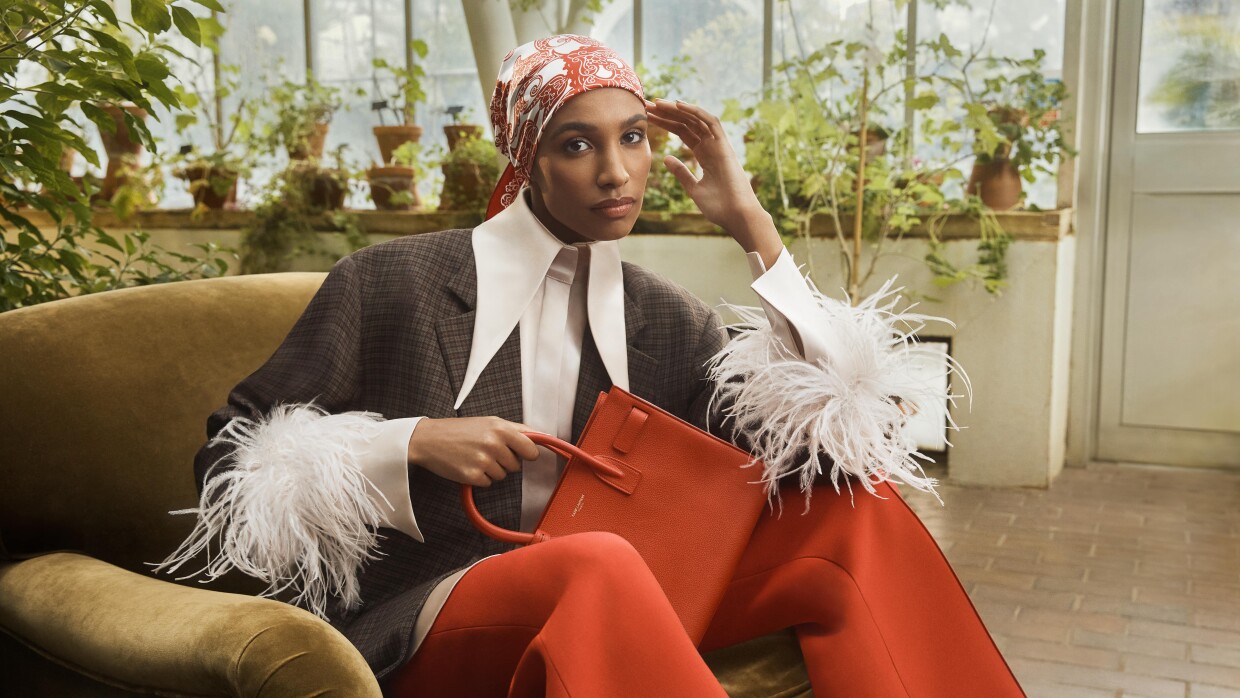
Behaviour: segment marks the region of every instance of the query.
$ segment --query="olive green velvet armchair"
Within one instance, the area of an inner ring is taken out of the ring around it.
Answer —
[[[163,559],[189,531],[193,521],[167,512],[196,505],[191,459],[205,437],[205,417],[224,402],[230,388],[260,365],[279,343],[324,278],[322,273],[288,273],[186,282],[96,294],[0,314],[0,695],[115,696],[142,694],[201,696],[377,696],[381,690],[361,656],[333,627],[299,608],[250,595],[259,587],[250,580],[228,576],[208,586],[151,576],[148,564]],[[790,633],[781,633],[711,654],[708,660],[732,696],[810,696],[799,652]]]

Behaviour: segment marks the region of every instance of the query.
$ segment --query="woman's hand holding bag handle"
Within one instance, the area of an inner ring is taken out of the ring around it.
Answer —
[[[485,535],[506,542],[526,545],[580,532],[609,532],[625,538],[642,557],[664,591],[694,644],[701,641],[751,536],[767,496],[759,481],[764,467],[744,451],[617,387],[600,396],[576,446],[543,434],[526,433],[530,439],[570,459],[534,533],[509,532],[486,521],[475,508],[470,486],[462,486],[462,502],[468,517]]]
[[[526,533],[505,529],[495,525],[485,519],[478,510],[473,498],[473,485],[461,484],[461,500],[466,515],[481,532],[497,540],[523,545],[527,545],[547,540],[550,536],[540,529],[534,533]],[[619,480],[625,476],[620,468],[593,457],[572,444],[544,433],[528,431],[522,433],[536,443],[549,449],[568,459],[574,459],[588,466],[605,481],[608,476]]]

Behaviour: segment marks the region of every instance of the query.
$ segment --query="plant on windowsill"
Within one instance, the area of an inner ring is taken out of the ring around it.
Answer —
[[[1038,49],[1027,59],[970,56],[964,60],[958,52],[947,56],[954,73],[945,78],[946,83],[958,90],[964,102],[964,125],[973,131],[972,151],[975,158],[966,193],[978,195],[987,206],[995,210],[1006,210],[1018,206],[1024,198],[1022,181],[1032,183],[1038,173],[1056,175],[1055,167],[1074,152],[1065,139],[1060,118],[1060,106],[1068,95],[1065,86],[1059,80],[1048,80],[1041,70],[1045,51]]]
[[[957,164],[971,157],[958,122],[937,109],[942,80],[934,74],[906,76],[906,50],[902,32],[897,32],[896,39],[884,52],[862,42],[833,41],[810,55],[779,64],[770,90],[754,104],[743,107],[731,101],[723,117],[746,125],[746,166],[759,197],[787,238],[804,240],[809,251],[811,231],[823,227],[837,243],[847,292],[854,303],[863,299],[862,289],[875,273],[877,261],[916,226],[931,224],[952,212],[980,211],[983,246],[991,246],[990,236],[1001,234],[992,216],[944,194],[944,185],[963,178]],[[891,114],[903,112],[906,87],[913,93],[908,105],[916,115],[919,139],[939,152],[956,154],[934,165],[913,158],[909,130],[897,127]],[[999,279],[986,289],[998,292],[1005,269],[1001,258],[979,249],[980,276]],[[936,42],[925,42],[918,48],[932,64],[943,60],[946,47]],[[812,254],[808,257],[810,276],[816,271]],[[887,136],[885,141],[871,137],[876,132]],[[861,253],[868,247],[868,263]]]
[[[353,174],[347,165],[343,153],[345,145],[333,152],[334,166],[322,167],[316,162],[294,160],[263,187],[252,219],[242,231],[241,267],[242,273],[261,273],[287,271],[295,258],[310,256],[333,262],[341,256],[338,251],[322,245],[316,228],[327,222],[343,235],[347,253],[365,246],[368,242],[358,223],[357,214],[341,209]]]
[[[327,134],[334,114],[343,104],[338,88],[323,85],[312,76],[308,76],[303,84],[285,79],[267,92],[267,100],[272,108],[272,117],[265,127],[263,138],[267,150],[274,153],[283,147],[291,160],[305,160],[316,161],[322,158]]]
[[[379,115],[380,125],[374,127],[373,131],[381,154],[381,166],[391,165],[394,152],[405,143],[418,142],[423,134],[423,128],[415,124],[417,104],[425,102],[426,95],[421,83],[426,74],[420,63],[414,62],[405,68],[399,68],[380,58],[372,60],[375,94],[380,98],[372,103],[372,109]],[[424,59],[428,52],[427,44],[420,40],[413,40],[410,46],[417,59]],[[382,82],[390,82],[394,85],[391,92],[384,91],[380,86]],[[392,119],[392,125],[386,123],[385,115]]]
[[[499,179],[500,174],[499,165],[494,144],[478,136],[465,136],[440,162],[444,180],[440,201],[439,211],[464,211],[485,212],[493,189]]]
[[[462,141],[471,138],[482,138],[483,128],[479,125],[466,122],[465,119],[469,109],[463,105],[450,105],[444,110],[450,119],[450,123],[444,125],[443,129],[449,152],[453,151]]]
[[[258,113],[257,101],[241,97],[231,112],[225,115],[223,109],[227,99],[237,93],[239,68],[234,65],[221,65],[212,96],[205,71],[200,64],[198,72],[191,82],[193,92],[180,85],[176,89],[188,111],[176,115],[177,132],[186,133],[198,123],[206,124],[211,140],[211,151],[205,154],[194,144],[185,144],[174,159],[174,174],[186,182],[195,205],[193,216],[200,216],[205,210],[216,210],[235,206],[238,180],[250,174],[249,165]],[[211,43],[213,52],[218,49]]]
[[[405,211],[420,208],[422,203],[417,190],[417,182],[424,180],[426,174],[422,144],[415,142],[407,142],[398,147],[393,154],[391,164],[384,166],[372,166],[367,173],[372,200],[378,210],[394,210]]]

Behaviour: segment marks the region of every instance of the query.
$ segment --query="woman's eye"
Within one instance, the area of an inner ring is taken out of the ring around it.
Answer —
[[[568,141],[564,144],[564,151],[571,153],[578,153],[583,152],[588,149],[589,145],[584,139],[575,138]]]
[[[645,132],[640,129],[635,129],[626,133],[623,138],[623,142],[627,144],[634,144],[639,143],[645,140]]]

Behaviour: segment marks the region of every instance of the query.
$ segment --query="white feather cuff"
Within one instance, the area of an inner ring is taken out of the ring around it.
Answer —
[[[205,551],[207,565],[183,578],[201,576],[208,582],[235,569],[269,584],[261,595],[272,596],[289,589],[297,593],[291,601],[324,618],[329,595],[339,596],[350,609],[359,603],[357,571],[372,554],[386,498],[364,477],[359,459],[380,429],[381,418],[374,413],[357,412],[329,415],[315,405],[279,405],[261,422],[238,417],[227,424],[210,443],[230,443],[236,448],[216,466],[230,466],[207,476],[198,508],[173,512],[198,514],[197,524],[185,542],[155,569],[173,572]]]
[[[779,487],[784,478],[797,476],[808,507],[815,478],[823,472],[823,454],[830,458],[830,478],[837,492],[857,479],[868,492],[875,493],[874,484],[891,480],[934,493],[935,480],[926,476],[918,460],[927,460],[905,428],[910,405],[954,402],[955,396],[919,376],[919,360],[931,355],[941,362],[942,355],[919,346],[913,336],[929,321],[951,321],[922,314],[895,311],[900,289],[891,289],[894,279],[856,306],[825,296],[806,281],[815,304],[803,333],[812,332],[824,355],[804,358],[778,338],[761,309],[728,305],[742,320],[729,327],[735,337],[711,360],[710,373],[716,387],[711,403],[724,405],[736,435],[745,438],[755,459],[764,462],[763,481],[773,502],[780,503]],[[946,372],[958,374],[969,393],[968,377],[950,356]],[[948,414],[950,428],[957,428]]]

